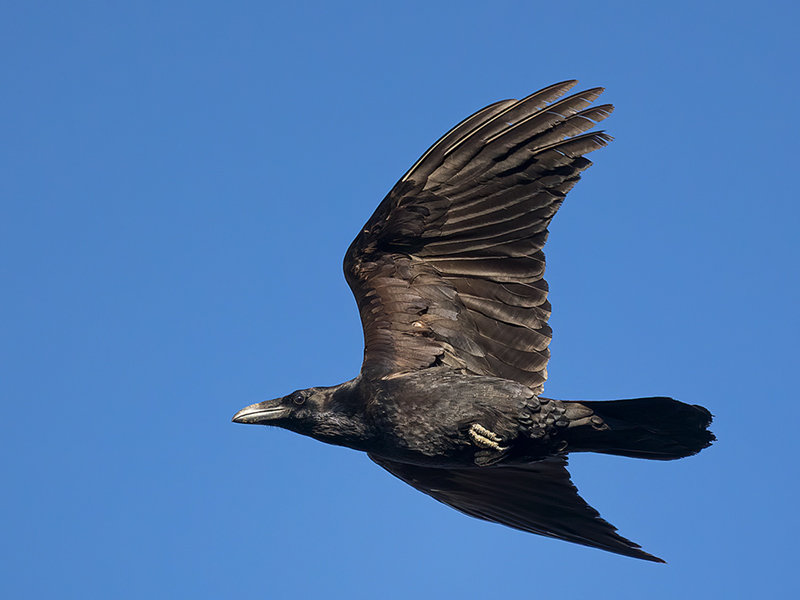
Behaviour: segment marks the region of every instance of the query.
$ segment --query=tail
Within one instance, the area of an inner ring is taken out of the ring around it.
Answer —
[[[707,428],[713,419],[711,413],[702,406],[686,404],[667,397],[652,397],[648,398],[608,401],[585,401],[577,403],[590,409],[603,420],[604,426],[583,426],[568,430],[568,442],[573,451],[588,451],[639,458],[659,460],[671,460],[693,455],[710,445],[716,438]]]

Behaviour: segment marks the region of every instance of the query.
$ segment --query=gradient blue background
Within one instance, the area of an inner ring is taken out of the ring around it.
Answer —
[[[797,558],[798,304],[798,9],[790,2],[668,3],[528,2],[302,3],[292,7],[259,2],[6,2],[0,10],[0,312],[0,368],[2,461],[0,595],[5,598],[715,598],[788,597]],[[396,480],[358,453],[324,445],[288,432],[230,424],[230,415],[245,405],[313,385],[332,385],[357,374],[363,349],[357,311],[339,269],[346,246],[394,182],[439,135],[466,115],[491,102],[576,76],[585,87],[604,85],[618,112],[604,124],[617,140],[600,153],[553,223],[548,253],[554,332],[547,396],[600,399],[666,394],[711,408],[719,443],[697,457],[669,464],[588,455],[573,459],[573,475],[583,495],[625,534],[671,564],[653,565],[464,518]]]

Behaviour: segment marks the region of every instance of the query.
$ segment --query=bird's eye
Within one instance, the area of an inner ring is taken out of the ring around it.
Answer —
[[[305,400],[305,395],[301,393],[295,393],[292,399],[294,404],[299,405],[300,405],[304,404]]]

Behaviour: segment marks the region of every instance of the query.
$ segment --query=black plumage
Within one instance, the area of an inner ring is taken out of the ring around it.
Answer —
[[[579,496],[566,471],[568,452],[596,452],[663,460],[693,455],[712,442],[708,410],[663,397],[601,402],[558,401],[542,397],[551,337],[543,248],[551,219],[590,162],[584,155],[606,145],[611,139],[606,133],[589,131],[613,111],[612,105],[590,106],[604,90],[596,88],[561,98],[577,82],[569,81],[547,87],[519,101],[506,100],[490,105],[461,122],[434,144],[395,185],[356,237],[345,255],[344,272],[359,307],[365,339],[364,359],[360,374],[351,381],[330,388],[312,388],[245,408],[234,416],[234,422],[276,425],[331,443],[366,451],[375,462],[419,490],[467,514],[520,529],[647,560],[661,561],[622,536]]]

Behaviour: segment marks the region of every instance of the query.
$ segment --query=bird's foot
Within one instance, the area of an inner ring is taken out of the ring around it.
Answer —
[[[475,453],[475,463],[480,466],[487,466],[495,463],[501,460],[508,447],[500,445],[502,438],[495,433],[479,424],[473,424],[467,433],[474,444],[482,449]]]
[[[468,433],[474,444],[480,447],[490,449],[497,451],[504,451],[509,448],[501,446],[499,444],[503,439],[495,433],[478,424],[472,424]]]

